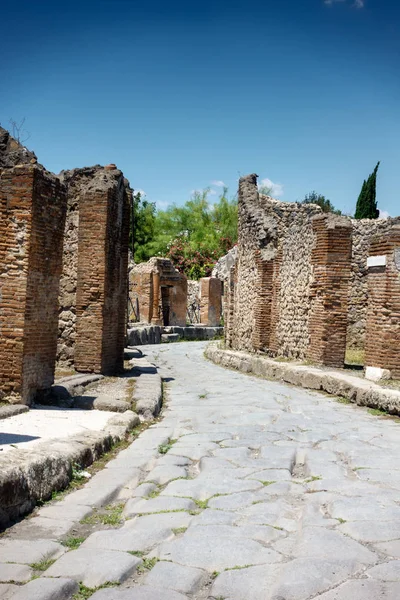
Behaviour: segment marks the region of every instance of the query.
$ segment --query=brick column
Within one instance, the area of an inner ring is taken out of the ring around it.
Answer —
[[[133,271],[131,274],[130,284],[132,296],[132,301],[136,303],[136,298],[138,301],[139,313],[137,316],[139,322],[150,323],[152,318],[153,310],[153,277],[151,272],[143,272]]]
[[[66,190],[58,179],[43,169],[33,165],[21,166],[1,171],[0,178],[0,397],[12,403],[30,404],[38,391],[47,389],[53,384],[57,344],[59,283],[62,265],[63,231],[66,213]]]
[[[184,327],[186,326],[187,312],[187,307],[188,285],[186,276],[182,274],[178,281],[174,285],[171,289],[170,294],[171,307],[170,314],[170,326],[179,326]]]
[[[221,318],[221,308],[222,288],[222,284],[220,280],[214,277],[200,279],[200,322],[205,325],[212,326],[219,326]]]
[[[311,305],[309,319],[309,330],[310,340],[307,354],[307,358],[319,364],[335,367],[343,367],[345,358],[349,284],[351,273],[352,230],[350,219],[333,215],[322,215],[312,218],[312,225],[316,238],[315,246],[312,251],[313,281],[311,288]]]
[[[270,344],[271,328],[271,315],[273,290],[274,260],[272,259],[267,261],[262,259],[261,250],[256,251],[255,261],[257,273],[256,278],[257,296],[255,301],[254,310],[254,315],[255,319],[252,340],[252,345],[255,350],[264,350],[268,348]]]
[[[400,379],[400,226],[395,226],[387,234],[375,238],[371,243],[368,262],[368,300],[366,334],[366,354],[365,361],[367,378],[374,380],[391,377]]]
[[[110,171],[108,180],[100,178],[89,187],[80,200],[77,291],[77,328],[75,354],[75,367],[77,371],[109,374],[119,372],[123,367],[123,354],[125,337],[127,300],[129,215],[130,211],[128,197],[121,172],[111,166],[106,168],[106,172]]]

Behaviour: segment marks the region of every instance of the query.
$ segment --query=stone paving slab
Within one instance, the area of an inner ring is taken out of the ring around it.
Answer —
[[[24,583],[30,580],[33,574],[32,569],[26,565],[15,564],[7,563],[0,563],[0,583]]]
[[[152,585],[159,588],[166,587],[185,594],[195,594],[208,579],[208,575],[205,571],[195,568],[183,566],[175,563],[160,561],[155,566],[150,572],[145,579],[146,585]]]
[[[138,565],[142,562],[139,558],[128,553],[98,549],[79,548],[79,549],[71,551],[64,555],[45,572],[45,577],[67,577],[83,583],[86,587],[95,588],[109,582],[121,583],[135,571]]]
[[[12,595],[11,600],[69,600],[73,594],[77,592],[79,588],[78,583],[72,579],[61,578],[55,579],[48,579],[43,576],[28,583],[24,586],[18,589],[14,595]]]
[[[66,548],[60,544],[49,540],[15,540],[17,539],[3,540],[0,539],[0,562],[5,562],[25,564],[38,563],[45,557],[49,559],[54,559],[64,554]]]
[[[106,589],[100,590],[93,595],[90,600],[187,600],[187,597],[175,591],[151,586],[141,586],[135,588],[122,590],[114,589]]]

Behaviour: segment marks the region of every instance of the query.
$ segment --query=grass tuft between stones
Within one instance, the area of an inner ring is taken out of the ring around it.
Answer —
[[[156,564],[159,560],[156,556],[152,558],[143,558],[143,563],[138,566],[137,571],[140,574],[142,574],[153,569]]]
[[[61,542],[64,546],[72,550],[77,549],[83,542],[86,538],[85,537],[81,537],[71,536]]]
[[[44,557],[41,561],[36,563],[32,563],[29,565],[33,570],[38,571],[44,571],[48,569],[55,561],[55,559],[51,559]]]
[[[121,584],[118,582],[107,582],[102,585],[95,588],[91,588],[84,586],[81,582],[79,585],[79,590],[72,596],[73,600],[86,600],[90,598],[96,591],[106,588],[116,587]]]
[[[163,444],[159,445],[158,450],[159,453],[162,454],[166,454],[172,447],[177,441],[177,439],[171,439],[170,437],[167,444]]]
[[[186,532],[187,528],[188,527],[182,527],[178,528],[172,528],[172,532],[176,535],[182,534]]]
[[[102,513],[94,512],[80,521],[81,524],[87,524],[91,525],[100,523],[106,525],[116,526],[122,523],[124,519],[123,520],[122,513],[124,508],[124,504],[118,504],[116,505],[109,505],[105,507],[106,513]]]

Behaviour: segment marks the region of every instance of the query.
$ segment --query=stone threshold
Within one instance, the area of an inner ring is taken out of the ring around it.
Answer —
[[[393,415],[400,415],[400,391],[388,389],[370,381],[334,369],[280,362],[270,358],[243,352],[224,349],[217,343],[210,343],[205,351],[205,356],[213,362],[224,367],[235,369],[248,374],[252,374],[267,379],[282,381],[303,388],[326,392],[331,395],[342,397],[358,405],[381,410]]]

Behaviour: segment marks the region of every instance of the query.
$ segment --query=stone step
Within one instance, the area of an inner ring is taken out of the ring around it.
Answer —
[[[177,333],[165,333],[161,335],[161,342],[164,343],[178,342],[181,338],[181,336]]]

